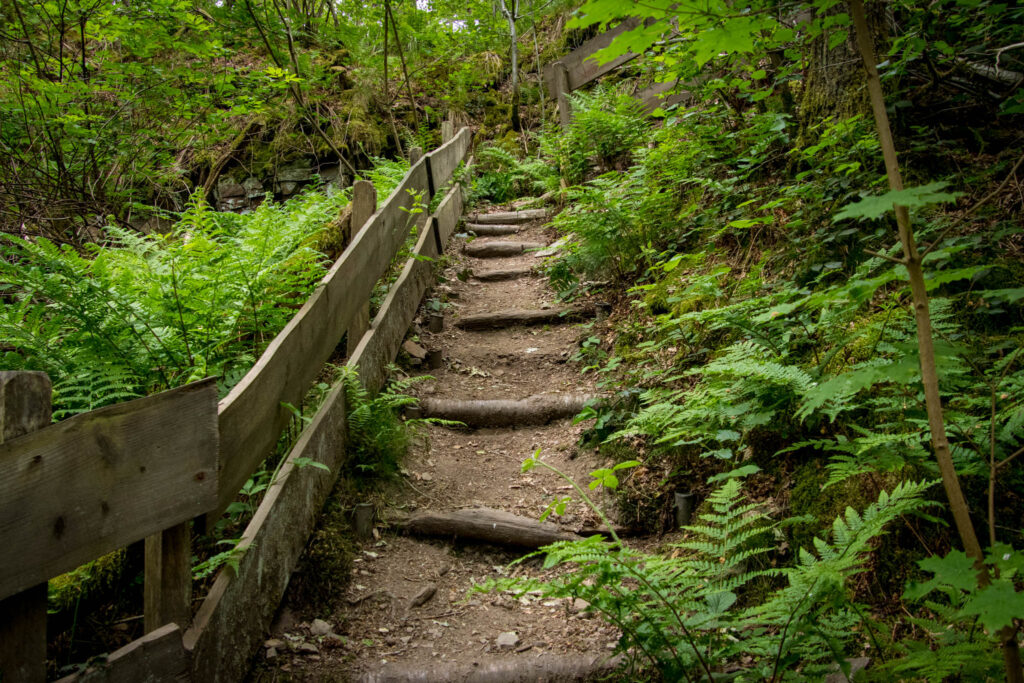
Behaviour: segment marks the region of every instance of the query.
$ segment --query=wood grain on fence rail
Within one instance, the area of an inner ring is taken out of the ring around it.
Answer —
[[[445,197],[438,206],[435,212],[438,225],[438,235],[442,245],[446,244],[451,237],[455,230],[461,217],[463,210],[463,199],[461,191],[454,191],[460,188],[453,188]]]
[[[226,567],[219,573],[184,637],[185,647],[194,654],[192,680],[207,683],[242,680],[248,670],[252,654],[263,640],[309,536],[315,526],[324,501],[345,461],[346,415],[343,386],[339,384],[329,394],[294,446],[245,531],[237,547],[246,548],[236,571]],[[311,465],[301,466],[305,458],[330,467],[330,473]]]
[[[0,444],[0,537],[8,549],[17,549],[18,561],[0,564],[0,598],[70,570],[90,560],[208,511],[216,502],[217,436],[215,382],[209,379],[155,395],[89,412]]]
[[[400,276],[391,287],[367,334],[363,337],[347,365],[358,372],[361,382],[371,391],[376,392],[383,385],[387,372],[387,367],[395,357],[429,283],[432,272],[431,263],[421,258],[435,258],[438,253],[434,221],[429,221],[426,229],[422,230],[414,251],[415,256],[407,261]]]
[[[79,673],[60,679],[55,683],[186,683],[191,680],[189,676],[190,659],[183,646],[181,629],[177,624],[168,624],[114,651],[105,661],[97,661]]]

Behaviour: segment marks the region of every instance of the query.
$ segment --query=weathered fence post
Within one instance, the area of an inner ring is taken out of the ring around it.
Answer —
[[[422,147],[416,146],[418,147],[412,147],[409,152],[409,159],[410,165],[414,165],[423,157],[424,153]]]
[[[191,606],[192,584],[190,559],[191,555],[191,537],[190,522],[185,522],[145,538],[144,605],[144,631],[149,633],[169,623],[175,623],[184,631],[191,621]]]
[[[557,61],[554,65],[554,75],[553,82],[555,91],[560,122],[563,129],[568,129],[571,123],[572,117],[571,105],[568,99],[569,87],[569,81],[568,70],[565,64]]]
[[[441,128],[442,144],[449,142],[453,138],[455,133],[454,122],[450,120],[442,121]]]
[[[0,679],[5,683],[33,683],[46,681],[46,647],[47,583],[43,582],[24,591],[0,601]],[[47,374],[40,372],[14,372],[0,371],[0,443],[45,427],[51,422],[51,384]]]
[[[351,208],[352,235],[356,235],[375,212],[377,207],[377,194],[372,182],[365,180],[358,180],[353,185],[353,196]],[[359,342],[369,327],[369,300],[359,310],[347,332],[346,353],[348,357],[352,356]]]

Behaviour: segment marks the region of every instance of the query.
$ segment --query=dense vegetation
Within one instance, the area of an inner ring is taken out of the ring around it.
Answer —
[[[412,146],[433,147],[443,117],[476,126],[481,140],[473,197],[499,203],[546,192],[563,207],[553,223],[566,245],[546,271],[563,298],[610,298],[616,305],[609,326],[587,327],[577,358],[614,399],[586,410],[587,440],[610,460],[590,484],[616,489],[620,515],[658,532],[670,528],[672,493],[692,490],[704,502],[679,541],[652,553],[631,551],[616,537],[555,545],[541,553],[544,563],[570,568],[551,584],[506,581],[501,586],[582,598],[624,633],[619,644],[632,677],[671,680],[812,680],[862,654],[873,660],[864,680],[1024,680],[1017,644],[1024,619],[1023,577],[1024,329],[1024,248],[1021,135],[1024,112],[1024,9],[991,0],[778,3],[774,1],[516,2],[111,2],[10,0],[0,10],[0,345],[4,369],[44,369],[55,379],[57,418],[213,375],[226,393],[306,298],[343,242],[330,226],[348,201],[347,180],[368,176],[385,196],[407,168],[399,159]],[[652,20],[614,43],[602,56],[640,54],[593,89],[570,94],[573,122],[563,131],[539,83],[542,65],[628,14]],[[375,401],[348,378],[359,469],[378,474],[393,472],[408,435],[392,410],[408,400],[394,391]],[[83,578],[109,583],[112,563],[130,582],[133,569],[109,559],[52,585],[54,610],[74,613]],[[216,211],[224,186],[256,182],[258,200],[242,214]],[[689,97],[647,113],[632,94],[655,81]],[[228,531],[275,475],[269,460],[229,511]],[[231,550],[196,560],[199,577],[230,560]],[[311,170],[300,192],[285,170],[296,163]],[[591,504],[581,482],[574,482],[578,504]],[[335,180],[313,176],[335,166]],[[537,453],[525,467],[547,467]]]
[[[503,586],[583,598],[625,633],[621,643],[632,666],[675,680],[715,680],[726,671],[739,681],[815,678],[837,663],[867,653],[873,679],[1021,680],[1017,644],[1024,603],[1019,589],[1021,500],[1018,458],[1024,445],[1024,289],[1020,181],[1020,10],[999,3],[965,2],[876,4],[864,15],[868,49],[878,50],[887,121],[870,108],[862,56],[853,24],[859,3],[812,2],[814,13],[798,14],[776,3],[649,3],[632,5],[631,13],[656,20],[604,53],[645,52],[624,80],[571,96],[574,119],[567,130],[540,134],[537,157],[518,162],[506,147],[483,152],[478,192],[499,199],[563,187],[566,206],[554,224],[568,240],[567,253],[549,262],[549,273],[566,297],[622,292],[612,335],[590,335],[578,356],[618,398],[581,416],[596,418],[588,438],[623,465],[596,471],[592,486],[617,486],[622,512],[660,528],[671,516],[671,492],[694,490],[707,500],[684,541],[655,556],[635,553],[614,540],[559,545],[546,552],[546,563],[577,567],[554,585],[508,582]],[[651,79],[676,81],[691,94],[686,103],[655,112],[655,125],[628,94]],[[619,2],[586,2],[573,22],[611,21],[623,14]],[[889,132],[894,131],[899,166],[885,165]],[[907,177],[907,189],[885,182],[895,168]]]

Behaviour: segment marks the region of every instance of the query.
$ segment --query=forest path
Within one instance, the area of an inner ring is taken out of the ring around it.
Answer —
[[[345,608],[319,616],[325,623],[279,619],[266,652],[271,658],[254,671],[253,680],[394,681],[581,681],[607,663],[619,633],[569,600],[543,600],[530,595],[516,599],[512,594],[472,593],[473,585],[510,574],[507,565],[528,550],[455,539],[452,534],[435,538],[402,535],[394,521],[419,511],[443,512],[488,508],[518,515],[532,524],[551,500],[569,493],[567,483],[544,469],[521,474],[521,463],[539,448],[546,460],[585,484],[597,464],[592,453],[576,454],[581,429],[567,417],[545,424],[473,429],[425,428],[405,463],[403,477],[371,538],[358,544]],[[443,351],[442,367],[424,371],[437,379],[417,385],[421,399],[521,399],[536,395],[557,396],[596,392],[571,358],[579,346],[580,328],[566,320],[544,325],[502,327],[480,331],[460,329],[457,322],[473,315],[512,309],[549,310],[557,306],[545,279],[531,269],[541,261],[532,251],[493,259],[467,255],[490,243],[552,242],[541,218],[522,224],[520,231],[498,237],[456,238],[449,247],[445,281],[434,290],[449,301],[442,332],[420,334],[420,345]],[[581,504],[572,504],[558,521],[559,530],[573,533],[595,528],[599,521]],[[514,575],[545,576],[538,560],[513,568]],[[486,272],[518,270],[514,278],[489,282]]]

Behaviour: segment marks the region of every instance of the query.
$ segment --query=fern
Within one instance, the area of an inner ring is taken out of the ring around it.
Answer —
[[[872,544],[892,520],[925,506],[923,494],[930,484],[902,484],[859,513],[851,509],[833,522],[830,540],[814,539],[815,552],[801,550],[796,567],[751,569],[773,551],[770,541],[775,527],[756,504],[745,501],[740,481],[732,478],[708,497],[707,509],[696,524],[683,528],[690,536],[679,544],[671,544],[664,555],[644,554],[598,536],[579,541],[555,543],[518,561],[542,556],[544,569],[562,567],[567,570],[549,580],[515,577],[487,582],[480,590],[508,591],[517,596],[533,591],[546,598],[580,598],[623,634],[618,645],[632,666],[650,666],[667,680],[713,680],[743,659],[742,668],[760,679],[788,671],[805,676],[825,675],[849,648],[860,613],[851,602],[846,582],[863,568]],[[779,578],[787,583],[759,598],[751,588],[756,584],[763,589]]]

